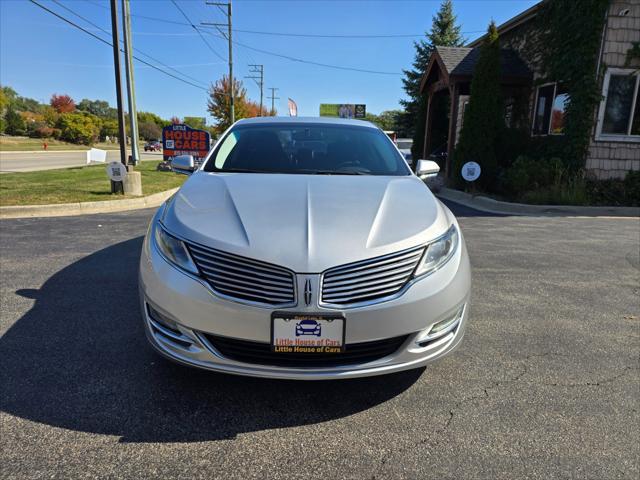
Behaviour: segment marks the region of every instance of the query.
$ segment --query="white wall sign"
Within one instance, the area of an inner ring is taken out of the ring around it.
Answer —
[[[481,168],[479,164],[475,162],[468,162],[463,165],[461,173],[464,180],[469,181],[474,181],[478,179],[481,173]]]
[[[91,163],[92,162],[97,162],[106,163],[107,151],[99,149],[91,148],[91,149],[87,151],[87,164]]]
[[[126,166],[119,162],[115,161],[109,163],[106,168],[107,174],[110,180],[117,182],[123,181],[127,174]]]

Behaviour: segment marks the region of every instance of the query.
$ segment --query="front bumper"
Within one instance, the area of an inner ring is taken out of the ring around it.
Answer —
[[[346,318],[346,345],[368,342],[406,335],[406,341],[393,353],[369,362],[327,367],[286,367],[237,361],[222,354],[207,339],[206,334],[269,344],[272,309],[242,304],[218,297],[204,281],[185,273],[166,261],[146,237],[140,263],[140,301],[146,334],[151,344],[163,355],[175,361],[192,366],[227,373],[260,377],[291,379],[329,379],[352,378],[390,373],[420,367],[449,353],[459,346],[464,334],[469,313],[470,269],[464,240],[460,238],[460,246],[451,260],[437,271],[416,281],[400,296],[389,301],[363,307],[342,310]],[[424,339],[426,332],[435,324],[452,317],[459,313],[455,326],[434,340]],[[278,310],[289,310],[297,312],[337,312],[317,305],[306,307],[297,306]],[[164,322],[159,322],[151,316],[149,307],[155,311],[155,316],[161,316]]]

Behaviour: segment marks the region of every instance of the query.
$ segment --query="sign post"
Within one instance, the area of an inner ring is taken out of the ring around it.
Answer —
[[[111,193],[119,193],[124,194],[124,181],[127,175],[127,169],[125,165],[119,162],[111,162],[107,164],[106,171],[111,183]]]
[[[476,191],[475,190],[475,186],[474,182],[480,177],[481,172],[481,168],[479,164],[475,162],[471,161],[466,163],[462,167],[461,174],[463,178],[466,182],[470,183],[472,192]]]
[[[163,128],[162,134],[163,154],[163,161],[170,162],[175,156],[184,155],[193,155],[196,165],[200,165],[208,153],[210,148],[210,135],[208,131],[194,129],[184,124],[174,124]]]

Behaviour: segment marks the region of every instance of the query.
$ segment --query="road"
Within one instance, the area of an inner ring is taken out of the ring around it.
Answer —
[[[142,239],[151,211],[63,218],[0,221],[0,466],[3,478],[112,478],[339,479],[473,479],[554,478],[637,479],[639,474],[640,346],[640,225],[637,219],[476,216],[472,210],[458,209],[474,272],[470,325],[460,350],[425,369],[383,377],[345,381],[301,383],[234,377],[180,367],[158,357],[146,343],[138,312],[136,271]]]
[[[0,151],[0,173],[21,172],[45,170],[81,166],[86,165],[86,151],[64,151],[30,152],[12,152]],[[162,157],[160,152],[152,152],[146,153],[142,152],[141,160],[161,160]],[[120,157],[119,150],[107,150],[107,161],[119,161]]]

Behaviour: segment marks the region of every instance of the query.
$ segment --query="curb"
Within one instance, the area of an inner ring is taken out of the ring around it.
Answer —
[[[178,190],[178,187],[173,189],[143,197],[118,200],[66,203],[60,204],[15,206],[8,206],[0,207],[0,219],[11,219],[20,218],[43,217],[72,216],[89,214],[118,212],[142,209],[156,207],[160,205]]]
[[[29,151],[25,150],[0,150],[0,154],[4,155],[9,154],[17,154],[50,153],[85,153],[90,150],[89,149],[63,150],[33,150]],[[110,149],[105,151],[111,151]]]
[[[640,207],[620,207],[553,205],[535,205],[505,202],[479,195],[475,195],[443,187],[436,195],[443,199],[452,201],[474,209],[489,213],[505,215],[528,216],[561,216],[584,217],[640,217]]]

